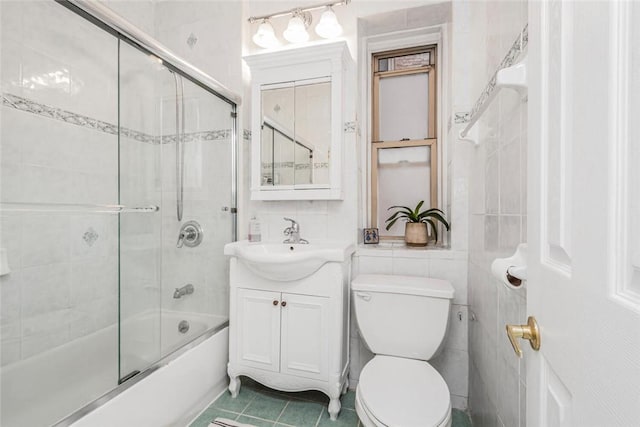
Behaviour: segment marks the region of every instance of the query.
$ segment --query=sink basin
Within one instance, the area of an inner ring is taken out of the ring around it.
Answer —
[[[224,254],[237,257],[243,263],[254,273],[269,280],[282,281],[289,281],[298,280],[309,276],[314,273],[327,262],[343,262],[349,259],[355,248],[354,244],[346,241],[331,241],[315,242],[308,244],[252,243],[245,240],[227,244],[224,248]]]

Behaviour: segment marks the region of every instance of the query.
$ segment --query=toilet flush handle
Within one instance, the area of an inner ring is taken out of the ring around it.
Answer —
[[[360,292],[356,292],[356,296],[362,299],[367,302],[371,300],[371,295],[367,293]]]

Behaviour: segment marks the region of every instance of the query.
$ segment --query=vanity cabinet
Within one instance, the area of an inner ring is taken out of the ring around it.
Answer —
[[[329,410],[330,416],[335,420],[340,410],[340,394],[347,391],[349,326],[349,280],[350,262],[327,262],[313,274],[300,280],[286,281],[274,281],[256,275],[238,258],[230,257],[230,349],[228,371],[230,378],[229,389],[233,397],[237,396],[240,386],[239,376],[247,376],[269,387],[283,391],[319,390],[330,397]]]
[[[238,335],[241,339],[238,343],[238,357],[242,363],[264,370],[328,381],[328,349],[325,344],[328,340],[328,320],[329,298],[242,288],[237,288],[238,307],[237,327]]]

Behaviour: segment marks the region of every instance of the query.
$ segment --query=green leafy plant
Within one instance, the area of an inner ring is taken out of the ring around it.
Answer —
[[[428,209],[421,212],[420,209],[424,203],[424,199],[417,204],[415,210],[405,206],[392,206],[387,210],[396,209],[398,210],[385,221],[387,223],[386,230],[388,230],[400,219],[404,219],[410,223],[425,223],[432,228],[437,243],[438,240],[437,226],[436,222],[442,223],[448,232],[450,225],[444,217],[444,212],[439,209],[435,208]]]

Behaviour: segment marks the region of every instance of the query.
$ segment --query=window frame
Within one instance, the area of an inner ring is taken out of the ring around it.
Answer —
[[[370,176],[371,194],[371,226],[379,228],[384,227],[384,220],[378,217],[378,180],[379,176],[378,169],[378,150],[388,148],[416,147],[423,146],[430,148],[430,207],[438,207],[438,144],[437,107],[438,103],[437,84],[437,44],[432,44],[405,48],[372,53],[371,79],[372,101],[371,107],[372,119],[370,144],[371,148],[371,172]],[[392,141],[383,141],[379,139],[380,118],[379,113],[379,84],[381,79],[403,75],[426,73],[428,76],[429,92],[427,125],[428,135],[423,139],[407,139]],[[384,71],[379,71],[379,60],[428,52],[430,56],[430,65],[425,65],[398,70]],[[380,240],[393,240],[402,239],[404,236],[380,236]]]

